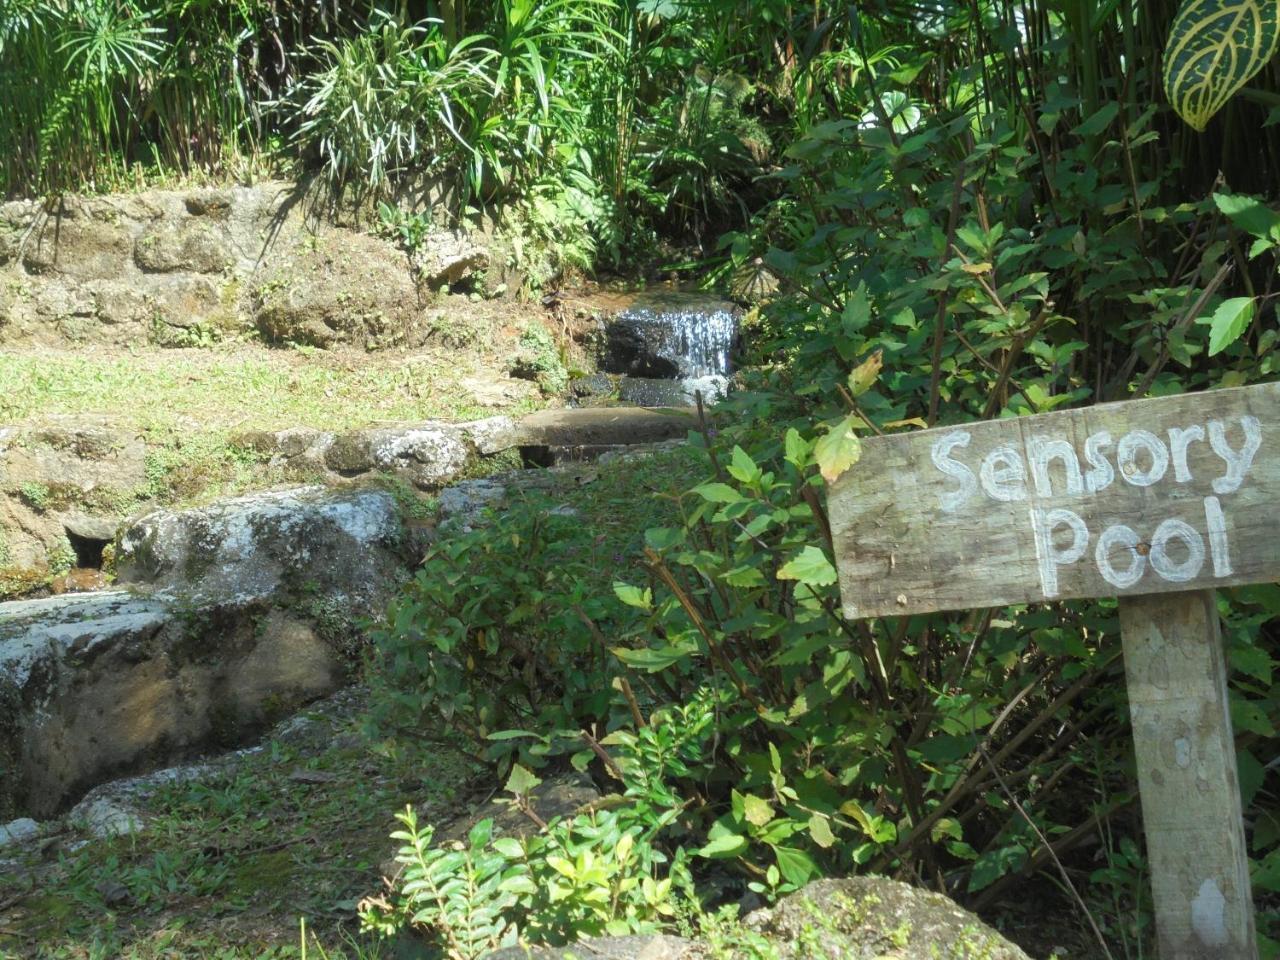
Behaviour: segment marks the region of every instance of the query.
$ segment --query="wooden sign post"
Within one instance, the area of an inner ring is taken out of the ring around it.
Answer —
[[[1121,598],[1121,632],[1160,951],[1163,960],[1255,960],[1257,950],[1234,745],[1227,705],[1225,658],[1219,631],[1214,588],[1280,579],[1280,384],[1264,384],[867,439],[858,465],[841,476],[830,491],[830,511],[845,617],[861,618],[1116,595]]]

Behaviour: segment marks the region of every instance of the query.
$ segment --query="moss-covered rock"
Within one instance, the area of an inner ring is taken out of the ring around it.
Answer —
[[[1030,960],[1022,950],[946,896],[883,877],[869,876],[817,881],[778,902],[773,908],[752,913],[743,924],[747,929],[764,937],[775,948],[777,960],[967,960]]]
[[[253,279],[251,297],[255,322],[263,337],[272,342],[328,347],[347,342],[372,349],[399,343],[416,343],[422,341],[421,304],[406,255],[384,241],[361,234],[330,231],[300,241],[289,254],[277,254],[271,266]]]

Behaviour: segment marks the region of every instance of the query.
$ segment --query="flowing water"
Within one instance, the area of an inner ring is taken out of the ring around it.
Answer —
[[[643,406],[683,405],[693,403],[698,391],[710,402],[724,395],[732,369],[733,352],[738,342],[740,312],[734,304],[698,293],[664,291],[642,294],[618,311],[607,324],[601,368],[604,372],[622,375],[618,397],[625,403]]]

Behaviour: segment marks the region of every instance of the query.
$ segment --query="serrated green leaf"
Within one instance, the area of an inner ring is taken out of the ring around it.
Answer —
[[[820,548],[810,545],[804,548],[801,553],[787,563],[778,571],[777,578],[781,580],[795,580],[812,587],[832,585],[837,581],[837,573],[825,554]]]
[[[1173,22],[1164,53],[1163,86],[1170,103],[1186,123],[1197,131],[1203,131],[1216,113],[1255,75],[1265,67],[1280,45],[1280,5],[1274,0],[1185,0]]]
[[[746,837],[738,834],[727,833],[712,839],[695,853],[698,856],[711,859],[722,859],[737,856],[747,848],[748,842]]]
[[[958,840],[962,839],[962,829],[959,821],[953,818],[943,818],[936,822],[930,832],[931,839],[936,843],[948,838]]]
[[[1239,733],[1243,732],[1254,733],[1264,737],[1271,737],[1275,735],[1275,729],[1266,711],[1258,702],[1244,699],[1233,695],[1229,701],[1229,709],[1233,728]]]
[[[725,503],[735,503],[743,499],[742,495],[732,487],[724,483],[718,482],[710,482],[694,488],[694,492],[710,502]]]
[[[861,448],[860,439],[855,432],[856,415],[851,414],[826,433],[817,443],[814,448],[814,455],[821,474],[827,483],[834,483],[836,479],[857,462],[860,456]]]
[[[774,851],[777,861],[777,865],[784,879],[798,887],[806,883],[819,873],[817,866],[811,858],[800,849],[783,846],[774,846]]]
[[[1221,304],[1214,313],[1210,322],[1209,357],[1215,356],[1242,336],[1253,319],[1254,301],[1250,297],[1231,298]]]
[[[789,428],[785,436],[785,459],[797,467],[802,467],[807,459],[809,451],[809,444],[803,439],[795,428]]]
[[[735,445],[732,455],[732,462],[727,468],[729,473],[741,483],[748,484],[756,482],[761,476],[762,472],[751,457],[739,446]]]
[[[519,764],[515,764],[512,770],[505,787],[506,792],[519,796],[525,796],[543,781],[525,767]]]
[[[841,318],[843,331],[848,336],[853,336],[870,321],[870,304],[867,298],[865,284],[859,283],[853,294],[846,302],[842,311]]]
[[[1249,645],[1235,648],[1230,652],[1230,660],[1232,668],[1254,678],[1267,685],[1271,684],[1274,662],[1269,653],[1260,646]]]
[[[1245,195],[1223,194],[1214,193],[1213,197],[1216,207],[1238,227],[1255,237],[1280,241],[1280,214],[1259,200]]]
[[[652,610],[652,591],[648,588],[641,588],[618,581],[613,584],[614,593],[623,604],[646,611]]]
[[[759,586],[765,582],[763,574],[756,566],[742,565],[728,571],[722,575],[723,580],[732,587],[747,588]]]

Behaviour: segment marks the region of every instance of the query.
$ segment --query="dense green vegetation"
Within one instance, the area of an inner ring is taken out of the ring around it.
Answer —
[[[374,929],[414,927],[451,956],[467,957],[511,935],[558,941],[583,932],[654,929],[689,908],[787,892],[820,875],[875,870],[936,886],[993,915],[1026,885],[1076,914],[1087,950],[1149,957],[1152,929],[1114,602],[1070,603],[848,623],[839,617],[821,478],[856,468],[859,435],[1275,379],[1280,248],[1280,79],[1274,23],[1236,42],[1258,70],[1218,79],[1211,112],[1175,66],[1191,36],[1171,0],[836,5],[718,0],[568,0],[324,5],[246,0],[73,0],[7,4],[0,29],[0,188],[13,195],[104,188],[180,175],[226,176],[269,167],[323,177],[340,197],[377,196],[390,211],[420,188],[451,218],[497,209],[586,269],[660,261],[665,250],[694,251],[693,272],[746,298],[778,286],[752,313],[741,387],[697,436],[689,483],[651,504],[629,488],[618,506],[631,520],[598,536],[534,500],[438,548],[377,631],[371,727],[390,744],[448,721],[501,773],[517,805],[539,776],[569,764],[589,770],[623,798],[521,842],[476,831],[465,851],[437,851],[423,825],[405,818],[407,884],[364,916]],[[1277,767],[1279,589],[1274,583],[1219,595],[1233,671],[1231,694],[1260,928],[1271,956],[1280,937],[1280,771]]]

